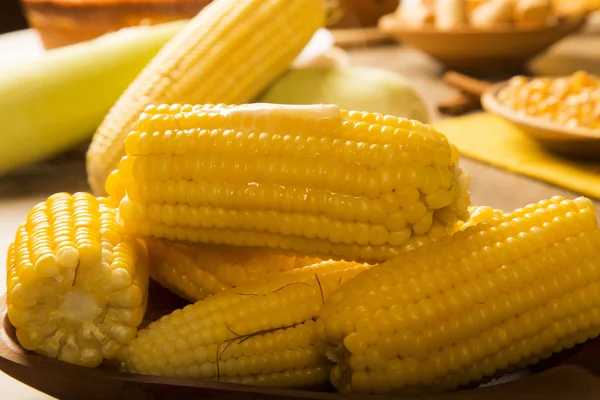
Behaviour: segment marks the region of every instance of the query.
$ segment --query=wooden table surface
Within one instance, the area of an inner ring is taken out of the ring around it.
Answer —
[[[83,148],[59,159],[38,166],[34,166],[4,178],[0,178],[0,259],[4,259],[6,250],[19,223],[23,221],[31,207],[51,194],[60,191],[84,191],[88,189],[86,181]],[[511,173],[464,158],[461,162],[462,168],[472,173],[473,177],[471,191],[473,203],[509,210],[556,195],[575,197],[579,194],[538,181]],[[434,108],[437,101],[454,93],[453,89],[444,85],[439,78],[443,71],[440,65],[416,50],[397,46],[383,46],[369,49],[355,49],[350,52],[351,62],[356,65],[378,66],[398,72],[409,78],[427,102],[431,110],[434,121],[439,118]],[[0,373],[0,398],[15,400],[28,400],[49,399],[49,397]],[[5,280],[0,278],[0,293],[4,292],[6,287]],[[0,261],[0,276],[4,276],[4,263]]]

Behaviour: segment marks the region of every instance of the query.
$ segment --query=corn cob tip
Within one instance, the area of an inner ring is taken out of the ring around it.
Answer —
[[[330,365],[315,334],[315,321],[323,304],[331,294],[347,281],[370,267],[353,263],[329,261],[280,273],[271,279],[253,282],[221,292],[162,318],[139,332],[138,336],[121,355],[123,368],[130,372],[163,376],[281,387],[309,387],[326,382]]]

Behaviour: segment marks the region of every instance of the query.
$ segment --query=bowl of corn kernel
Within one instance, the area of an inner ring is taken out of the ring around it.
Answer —
[[[558,77],[540,77],[530,78],[523,76],[517,76],[491,87],[482,97],[482,104],[485,110],[496,114],[519,126],[522,130],[546,146],[561,152],[581,156],[598,156],[600,149],[600,77],[580,71],[568,76]]]

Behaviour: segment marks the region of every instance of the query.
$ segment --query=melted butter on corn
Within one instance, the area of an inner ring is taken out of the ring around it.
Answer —
[[[137,129],[129,134],[125,143],[127,156],[122,159],[118,171],[107,181],[107,190],[120,199],[120,215],[127,231],[137,235],[192,243],[223,244],[241,247],[266,247],[324,258],[338,258],[371,262],[384,261],[398,254],[409,239],[424,238],[437,239],[451,232],[457,221],[468,219],[470,177],[458,168],[459,154],[446,138],[432,127],[411,120],[371,113],[341,110],[334,106],[282,106],[261,104],[253,106],[205,105],[171,105],[149,106],[138,120]]]
[[[302,105],[289,105],[265,103],[251,103],[232,107],[224,110],[224,115],[241,116],[241,117],[250,116],[253,120],[262,118],[281,117],[288,117],[293,119],[308,118],[313,118],[318,120],[329,119],[341,119],[342,117],[339,109],[336,105],[324,104]],[[251,126],[250,128],[255,128],[255,126]]]

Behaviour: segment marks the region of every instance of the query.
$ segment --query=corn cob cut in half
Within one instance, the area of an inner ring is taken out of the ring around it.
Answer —
[[[192,302],[200,300],[228,289],[259,280],[267,279],[279,273],[297,268],[296,263],[296,258],[273,253],[269,250],[244,248],[236,248],[229,246],[211,246],[199,244],[192,246],[183,245],[156,240],[147,240],[150,264],[150,277],[174,293]]]
[[[512,366],[523,366],[600,334],[600,235],[591,201],[581,198],[571,201],[553,198],[478,225],[375,267],[350,281],[328,300],[317,323],[317,332],[330,346],[328,354],[337,364],[332,371],[331,382],[342,392],[371,392],[447,390],[476,381]]]
[[[223,244],[242,247],[268,247],[326,259],[336,258],[374,262],[394,257],[413,234],[439,238],[450,232],[458,220],[468,219],[468,178],[458,167],[458,153],[438,131],[418,122],[390,116],[341,110],[332,105],[288,106],[268,104],[253,104],[244,106],[206,105],[148,106],[126,141],[126,155],[120,163],[118,175],[127,196],[120,201],[120,213],[127,231],[137,235],[196,243]]]
[[[323,346],[316,342],[314,321],[318,316],[324,301],[338,288],[357,274],[367,269],[366,265],[330,261],[281,273],[278,278],[266,281],[256,282],[220,293],[176,311],[151,324],[148,328],[139,331],[138,336],[122,354],[123,368],[130,372],[171,377],[188,378],[279,387],[308,387],[327,381],[330,365],[326,359]]]
[[[309,41],[316,31],[324,25],[326,16],[324,0],[220,0],[213,2],[202,10],[176,37],[165,46],[132,83],[113,107],[95,134],[87,155],[88,180],[94,193],[102,194],[106,178],[117,166],[124,153],[124,140],[147,104],[180,102],[199,103],[243,103],[250,102],[287,69]]]
[[[91,367],[99,365],[105,359],[115,358],[120,349],[134,338],[145,313],[148,281],[147,256],[144,244],[125,235],[116,219],[116,210],[104,199],[98,199],[87,193],[66,194],[58,193],[31,209],[25,223],[18,228],[15,240],[9,247],[7,265],[7,307],[9,320],[15,327],[18,340],[25,349],[70,363]]]

